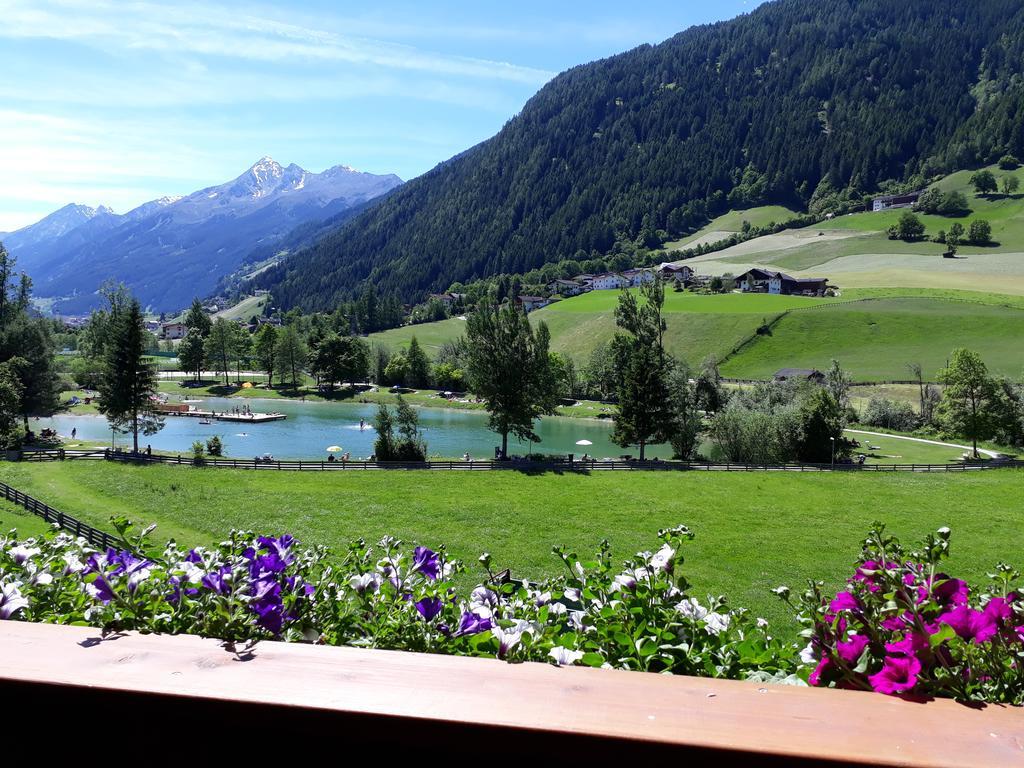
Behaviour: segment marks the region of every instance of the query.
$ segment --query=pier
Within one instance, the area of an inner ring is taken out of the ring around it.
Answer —
[[[199,410],[185,404],[172,404],[166,403],[157,406],[157,410],[164,415],[198,418],[229,422],[248,423],[263,423],[287,419],[286,413],[233,413]]]

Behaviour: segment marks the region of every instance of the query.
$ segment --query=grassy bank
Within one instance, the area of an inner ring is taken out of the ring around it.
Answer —
[[[2,465],[4,480],[93,525],[108,527],[109,516],[123,513],[141,522],[156,522],[158,538],[173,537],[186,544],[217,541],[232,528],[294,533],[305,542],[328,544],[338,553],[355,537],[374,540],[385,534],[433,545],[444,544],[472,567],[464,582],[475,580],[474,559],[485,550],[517,576],[540,577],[556,573],[559,566],[550,547],[564,543],[583,553],[593,551],[602,538],[609,538],[618,557],[654,546],[657,529],[684,522],[698,534],[687,554],[686,572],[697,595],[725,593],[732,602],[779,622],[789,622],[788,614],[768,591],[782,582],[798,589],[810,577],[837,585],[847,576],[860,540],[873,519],[885,520],[898,535],[913,539],[944,524],[954,528],[952,572],[979,581],[998,559],[1021,565],[1020,472],[1009,470],[964,475],[794,475],[755,473],[611,473],[588,476],[506,472],[466,473],[429,472],[325,474],[204,470],[185,467],[136,467],[99,463],[69,463]],[[0,509],[2,527],[12,525],[8,510]]]

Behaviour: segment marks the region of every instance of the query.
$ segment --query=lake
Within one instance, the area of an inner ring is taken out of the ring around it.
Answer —
[[[140,446],[151,445],[155,450],[189,453],[193,442],[218,435],[222,438],[226,457],[247,458],[268,453],[282,459],[325,459],[327,446],[338,445],[355,459],[371,456],[376,435],[372,425],[377,406],[373,404],[247,399],[206,398],[194,403],[201,410],[229,411],[246,403],[256,412],[282,412],[288,419],[260,424],[220,422],[204,425],[197,418],[167,416],[163,430],[151,437],[140,436]],[[468,451],[474,459],[494,458],[494,447],[500,445],[500,437],[487,429],[487,414],[482,411],[419,408],[420,425],[427,443],[429,455],[435,457],[460,457]],[[623,449],[610,442],[611,422],[555,416],[539,419],[536,431],[542,441],[538,445],[509,438],[509,454],[521,455],[530,452],[581,455],[585,452],[597,458],[636,454],[636,449]],[[79,439],[111,443],[112,435],[105,418],[98,415],[63,415],[32,422],[33,429],[51,427],[67,438],[75,427]],[[671,452],[667,445],[648,450],[652,457],[669,458]],[[114,435],[115,445],[131,447],[131,436]],[[576,441],[589,439],[594,445],[586,447],[577,446]],[[366,426],[360,430],[360,419]]]

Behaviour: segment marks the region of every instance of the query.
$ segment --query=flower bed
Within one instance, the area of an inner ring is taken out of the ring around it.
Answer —
[[[591,561],[556,547],[566,574],[538,585],[515,584],[494,573],[488,554],[479,559],[487,578],[467,595],[459,593],[452,578],[465,567],[438,551],[386,538],[371,548],[359,540],[339,560],[329,560],[325,549],[303,547],[289,535],[273,537],[237,532],[217,546],[184,551],[171,542],[160,553],[152,552],[126,521],[115,521],[123,546],[101,551],[60,532],[36,539],[0,538],[0,618],[171,634],[186,633],[222,639],[234,650],[264,639],[499,658],[703,676],[856,688],[884,693],[955,697],[962,700],[1023,703],[1024,605],[1011,586],[1019,574],[1001,565],[988,591],[973,591],[963,582],[946,576],[936,567],[948,551],[948,529],[929,537],[920,551],[907,553],[879,527],[872,531],[849,587],[830,599],[815,582],[795,607],[805,625],[803,644],[776,638],[765,621],[741,609],[727,609],[722,598],[696,599],[682,571],[682,548],[692,535],[684,526],[660,532],[661,547],[616,565],[606,543]],[[789,602],[788,588],[776,591]]]

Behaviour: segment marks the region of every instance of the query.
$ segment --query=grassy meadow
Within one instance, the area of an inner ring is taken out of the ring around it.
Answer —
[[[499,567],[509,566],[515,576],[533,578],[554,575],[561,566],[551,554],[551,546],[564,543],[583,554],[595,551],[601,538],[610,540],[617,558],[655,546],[657,529],[685,522],[698,536],[687,548],[685,569],[695,595],[722,594],[779,624],[792,626],[787,612],[768,591],[782,582],[798,589],[810,578],[823,579],[835,587],[849,574],[861,540],[873,520],[880,519],[909,542],[945,524],[954,530],[950,573],[979,581],[999,559],[1021,565],[1020,504],[1021,472],[1002,470],[966,475],[917,475],[619,472],[588,475],[527,474],[516,472],[385,472],[319,473],[229,471],[168,466],[137,467],[96,462],[3,465],[3,480],[95,526],[108,528],[110,515],[124,514],[141,523],[157,522],[157,540],[173,537],[185,545],[218,541],[234,527],[273,533],[292,532],[303,542],[329,545],[336,554],[358,536],[373,541],[386,534],[433,546],[444,544],[471,569],[461,583],[476,583],[475,557],[487,550]],[[31,529],[32,524],[10,507],[0,507],[0,526]]]

